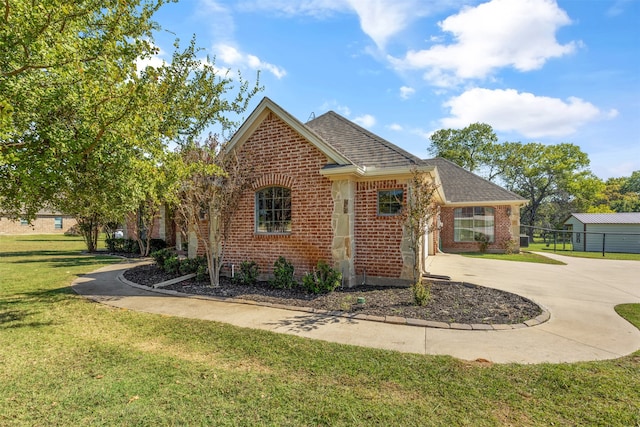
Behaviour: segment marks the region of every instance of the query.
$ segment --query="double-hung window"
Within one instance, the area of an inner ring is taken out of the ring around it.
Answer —
[[[489,207],[465,207],[454,209],[454,242],[468,242],[483,241],[494,242],[495,238],[494,226],[495,222],[494,213],[494,209]]]
[[[286,234],[291,232],[291,189],[284,187],[275,186],[265,188],[260,190],[255,193],[255,220],[257,233],[272,234]]]

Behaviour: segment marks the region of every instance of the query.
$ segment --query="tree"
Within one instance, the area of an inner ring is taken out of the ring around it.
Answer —
[[[409,183],[407,199],[402,211],[401,219],[407,232],[413,257],[413,283],[421,283],[424,269],[424,241],[428,232],[433,231],[436,225],[433,219],[439,214],[439,207],[436,202],[436,195],[439,187],[434,181],[430,174],[415,168],[412,171],[412,176]]]
[[[210,136],[204,143],[194,142],[181,148],[177,160],[176,170],[180,179],[175,195],[175,209],[182,227],[194,233],[204,249],[207,260],[211,286],[219,286],[223,258],[231,222],[242,194],[251,182],[251,162],[245,158],[241,162],[234,151],[230,151],[214,137]],[[206,231],[200,226],[205,218],[209,221]]]
[[[590,162],[587,155],[576,145],[565,143],[554,145],[545,145],[538,143],[521,143],[505,142],[503,146],[505,154],[504,160],[502,165],[503,171],[501,175],[508,189],[528,199],[529,203],[521,210],[521,223],[531,227],[538,225],[541,218],[540,208],[546,203],[562,200],[575,203],[579,203],[583,206],[594,197],[599,188],[597,179],[588,168]],[[554,224],[541,224],[549,227]]]
[[[146,178],[144,165],[159,161],[170,140],[190,141],[197,137],[213,122],[228,128],[234,125],[226,114],[243,112],[252,96],[260,89],[256,85],[251,91],[239,75],[236,82],[227,76],[220,76],[211,61],[197,59],[198,52],[194,40],[182,51],[177,41],[171,62],[156,68],[137,69],[137,60],[157,53],[151,37],[157,27],[150,18],[165,1],[134,0],[125,2],[119,0],[66,2],[59,0],[45,0],[32,7],[30,3],[5,0],[0,33],[0,98],[0,107],[12,113],[2,113],[3,128],[0,134],[0,204],[5,212],[15,217],[33,218],[42,206],[52,204],[69,210],[81,220],[87,216],[91,234],[96,234],[101,221],[110,219],[114,206],[106,210],[100,203],[111,205],[115,199],[124,201],[121,208],[146,201],[155,184]],[[226,97],[234,83],[238,84],[236,94]],[[104,188],[110,188],[110,195],[98,198]],[[109,156],[119,159],[118,165],[112,164]]]
[[[500,172],[497,160],[501,153],[500,146],[497,142],[497,137],[490,125],[482,123],[474,123],[462,129],[442,129],[433,133],[430,138],[431,144],[428,149],[431,155],[448,159],[466,170],[483,175],[489,180],[493,180]]]
[[[605,182],[603,190],[599,194],[595,203],[590,207],[589,212],[640,212],[640,171],[634,171],[630,177],[626,177],[610,178]]]

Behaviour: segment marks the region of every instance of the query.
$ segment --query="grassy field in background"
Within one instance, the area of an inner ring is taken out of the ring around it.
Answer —
[[[640,261],[640,254],[626,253],[614,253],[606,252],[604,258],[601,252],[583,252],[570,250],[571,246],[570,243],[563,247],[561,243],[556,244],[555,252],[553,242],[548,245],[544,243],[530,243],[527,248],[522,248],[523,251],[533,251],[543,253],[554,253],[560,255],[575,257],[599,259],[624,260],[629,260]]]
[[[87,301],[73,293],[69,286],[74,278],[117,260],[80,254],[83,244],[78,238],[46,236],[18,237],[0,236],[0,426],[69,425],[141,426],[190,425],[245,426],[265,425],[396,426],[462,425],[483,426],[581,425],[630,426],[640,425],[640,352],[615,360],[569,364],[501,365],[463,361],[449,357],[414,355],[335,344],[211,322],[170,317],[122,310]],[[619,313],[640,328],[640,303],[618,307]]]

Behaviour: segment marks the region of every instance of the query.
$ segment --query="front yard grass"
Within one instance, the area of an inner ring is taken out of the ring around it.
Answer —
[[[116,260],[81,255],[82,241],[73,238],[44,236],[29,238],[0,236],[0,425],[15,426],[52,425],[162,426],[167,425],[215,425],[219,426],[292,425],[370,426],[375,425],[463,425],[484,426],[507,425],[588,425],[627,426],[640,424],[640,352],[615,360],[572,364],[502,365],[462,361],[451,357],[414,355],[335,344],[210,322],[119,310],[88,301],[74,294],[69,285],[75,277]],[[640,303],[622,306],[620,313],[640,328]]]
[[[483,253],[479,252],[460,253],[460,255],[477,258],[503,260],[510,261],[525,262],[558,265],[566,265],[566,263],[534,253],[522,250],[520,253],[508,254]]]

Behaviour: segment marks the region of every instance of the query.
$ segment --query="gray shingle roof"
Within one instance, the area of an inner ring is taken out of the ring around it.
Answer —
[[[332,111],[330,111],[304,124],[335,149],[341,153],[357,166],[369,168],[382,168],[417,165],[422,164],[420,159],[397,146],[374,134]]]
[[[452,162],[443,158],[435,158],[431,159],[423,160],[423,164],[432,166],[436,166],[441,180],[443,190],[448,203],[468,203],[506,201],[523,201],[527,200],[520,196],[474,174],[464,169]]]
[[[351,161],[355,166],[370,168],[386,168],[419,165],[436,166],[442,183],[442,188],[448,203],[472,203],[502,201],[524,201],[524,198],[478,176],[445,159],[439,158],[423,160],[365,129],[332,111],[330,111],[304,124],[335,149]]]
[[[574,213],[571,215],[584,224],[640,224],[640,212],[632,212],[630,213]]]

